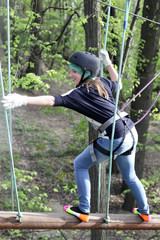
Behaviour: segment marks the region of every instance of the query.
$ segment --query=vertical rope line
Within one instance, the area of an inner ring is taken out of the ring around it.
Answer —
[[[9,149],[11,161],[11,167],[13,176],[15,191],[17,203],[18,212],[17,216],[19,217],[19,221],[21,222],[21,219],[22,215],[20,211],[20,209],[18,195],[17,187],[16,182],[16,178],[14,168],[14,163],[13,156],[12,147],[11,138],[9,126],[7,111],[4,109],[5,118],[7,131],[8,141],[9,145]],[[0,67],[0,81],[1,85],[2,97],[4,97],[4,88],[3,84],[2,75],[1,64]]]
[[[7,0],[7,33],[8,49],[8,91],[10,95],[11,91],[11,79],[10,68],[11,70],[10,63],[10,13],[9,11],[10,7],[9,0]],[[11,191],[12,207],[12,211],[14,211],[14,197],[13,176],[12,167],[11,169]],[[9,122],[10,134],[10,138],[12,144],[12,112],[10,108],[9,113]]]
[[[11,67],[10,64],[11,66],[10,61],[11,63],[10,58],[10,14],[9,9],[10,7],[9,0],[7,0],[7,33],[8,49],[8,90],[10,95],[11,91],[11,70],[10,72]],[[11,110],[9,111],[10,113],[9,119],[10,125],[10,129],[11,141],[12,139],[12,121]]]
[[[108,31],[109,25],[110,15],[111,5],[110,7],[111,3],[111,0],[109,2],[107,17],[106,28],[105,35],[104,46],[104,50],[106,50],[107,39],[108,35]],[[103,77],[103,63],[101,60],[101,77]]]
[[[10,6],[9,4],[9,0],[7,0],[7,32],[8,46],[8,77],[9,89],[9,93],[11,93],[11,88],[10,73],[10,14],[9,10]]]
[[[118,77],[117,89],[115,102],[115,106],[113,122],[112,130],[111,141],[110,151],[109,168],[108,184],[107,199],[107,211],[106,215],[107,215],[105,220],[107,224],[110,220],[109,213],[109,200],[110,194],[111,176],[112,167],[113,151],[113,145],[114,139],[116,116],[117,109],[118,105],[119,93],[119,86],[121,74],[122,62],[123,57],[123,53],[125,38],[125,34],[128,22],[129,10],[130,4],[130,0],[126,0],[125,17],[124,22],[123,33],[122,42],[120,58],[119,68]]]
[[[101,185],[101,162],[98,166],[98,212],[100,212],[100,201]],[[110,16],[110,11],[111,7],[109,6],[108,8],[107,18],[106,25],[105,37],[104,44],[104,50],[106,50],[106,46],[107,42],[108,31]],[[103,61],[101,61],[101,77],[103,77]],[[109,0],[109,5],[110,5],[111,5],[111,0]]]

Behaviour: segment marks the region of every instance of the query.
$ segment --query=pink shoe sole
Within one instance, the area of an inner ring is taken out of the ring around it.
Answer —
[[[64,208],[64,212],[65,211],[70,207],[73,207],[70,205],[62,207]]]

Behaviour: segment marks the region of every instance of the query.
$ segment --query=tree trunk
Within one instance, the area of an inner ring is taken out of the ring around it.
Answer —
[[[137,76],[140,84],[139,84],[138,88],[135,88],[135,94],[141,89],[154,77],[155,73],[156,63],[155,59],[159,58],[158,57],[159,47],[160,32],[160,28],[156,25],[152,24],[148,21],[147,21],[142,24],[141,35],[141,41],[139,45],[139,53],[137,67]],[[148,132],[149,122],[150,119],[148,115],[145,119],[136,126],[138,132],[139,138],[139,142],[143,145],[143,149],[138,152],[136,156],[136,170],[137,174],[140,179],[143,177],[143,173],[145,156],[145,151],[146,137],[143,135]],[[136,122],[140,116],[137,116],[137,111],[142,110],[143,115],[146,110],[150,108],[152,96],[152,83],[141,93],[141,97],[137,98],[135,102],[134,100],[131,105],[131,109],[133,109],[131,116],[133,121]],[[145,0],[143,10],[143,16],[156,21],[160,23],[160,0]],[[125,198],[124,207],[125,210],[131,210],[135,204],[135,200],[131,196],[131,194],[127,194]]]
[[[96,10],[100,7],[96,0],[84,0],[84,10],[85,16],[90,16],[88,19],[87,23],[85,25],[85,32],[86,50],[92,52],[97,55],[100,48],[99,43],[100,45],[100,28],[99,24],[97,20],[98,15],[95,15]],[[98,212],[98,166],[95,166],[90,169],[91,189],[91,212]],[[103,163],[101,166],[101,184],[100,205],[100,212],[106,213],[106,195],[107,197],[106,188],[106,164],[108,163]],[[100,239],[98,240],[106,239],[106,231],[104,231],[92,230],[91,235],[91,239],[94,240]],[[89,139],[90,141],[95,138],[97,137],[97,133],[89,123]]]
[[[31,25],[31,29],[30,34],[34,36],[34,40],[32,40],[34,44],[32,44],[31,49],[30,48],[31,52],[29,59],[29,64],[27,69],[26,72],[27,73],[31,72],[36,74],[37,75],[41,75],[41,71],[42,71],[41,67],[42,63],[41,55],[41,51],[40,47],[38,43],[39,35],[39,30],[36,26],[36,24],[40,24],[42,19],[36,15],[38,13],[40,14],[42,11],[42,2],[41,0],[37,1],[38,0],[32,0],[32,11],[35,13],[35,17],[34,20]]]
[[[85,25],[85,41],[86,49],[87,51],[91,51],[96,54],[98,54],[99,47],[100,41],[100,26],[97,20],[97,17],[99,17],[94,15],[98,12],[95,11],[99,8],[99,3],[96,2],[98,1],[92,0],[84,0],[84,12],[85,16],[89,16],[88,19],[87,23]]]

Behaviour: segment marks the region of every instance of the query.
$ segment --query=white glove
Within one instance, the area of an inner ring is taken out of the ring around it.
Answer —
[[[99,58],[102,62],[103,60],[103,62],[106,67],[112,63],[109,57],[109,55],[107,51],[102,49],[99,53]]]
[[[4,96],[1,102],[2,102],[4,108],[7,109],[11,109],[17,107],[21,107],[19,106],[26,105],[27,103],[27,96],[22,95],[14,93],[13,94],[9,94],[6,96]]]

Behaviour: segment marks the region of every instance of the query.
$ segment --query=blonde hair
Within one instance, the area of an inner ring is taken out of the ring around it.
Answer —
[[[105,97],[107,100],[109,97],[107,90],[104,88],[104,86],[100,80],[101,79],[97,77],[94,79],[86,79],[82,84],[86,86],[88,92],[89,92],[89,88],[92,86],[94,86],[98,92],[99,95]]]

